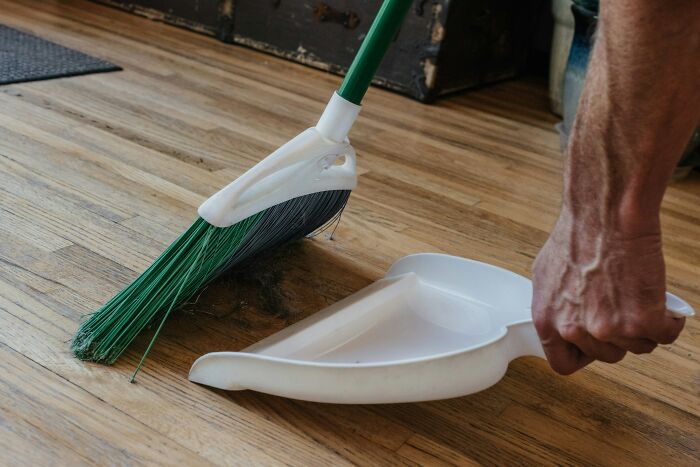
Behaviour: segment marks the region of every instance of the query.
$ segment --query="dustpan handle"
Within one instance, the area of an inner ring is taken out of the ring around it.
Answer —
[[[386,52],[399,30],[405,16],[412,3],[412,0],[385,0],[382,5],[359,49],[338,91],[339,96],[354,104],[359,105],[369,86]]]

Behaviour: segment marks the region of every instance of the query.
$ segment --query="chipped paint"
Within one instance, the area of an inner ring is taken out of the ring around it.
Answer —
[[[316,21],[322,22],[326,22],[328,21],[337,23],[342,25],[346,28],[351,30],[356,28],[360,22],[360,17],[356,12],[347,10],[349,11],[342,12],[335,9],[323,2],[320,2],[313,11]]]
[[[219,10],[221,15],[224,16],[228,17],[232,17],[234,11],[234,7],[233,0],[224,0],[220,2]]]
[[[437,76],[437,72],[438,68],[435,64],[433,59],[425,59],[423,62],[423,67],[425,86],[428,90],[432,90],[434,88]]]
[[[441,43],[444,39],[445,35],[445,31],[444,27],[440,21],[440,16],[443,7],[442,4],[435,4],[432,9],[433,16],[433,20],[431,34],[431,42],[436,43]]]

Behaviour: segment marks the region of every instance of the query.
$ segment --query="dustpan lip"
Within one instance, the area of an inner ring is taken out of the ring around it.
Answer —
[[[275,363],[305,367],[325,368],[334,369],[360,369],[393,367],[416,364],[427,363],[431,361],[440,360],[458,356],[465,353],[473,352],[491,346],[505,339],[508,335],[510,327],[526,323],[530,323],[532,319],[523,319],[500,327],[498,334],[491,339],[478,344],[456,350],[402,360],[389,360],[377,362],[357,363],[348,363],[318,362],[307,360],[292,359],[256,353],[241,351],[236,352],[230,351],[211,352],[201,356],[193,363],[193,367],[198,362],[206,357],[210,358],[223,357],[231,357],[261,360]]]
[[[292,365],[302,367],[336,369],[360,369],[393,367],[426,363],[439,360],[451,358],[470,352],[474,352],[487,347],[493,346],[506,339],[509,333],[509,328],[526,323],[531,323],[532,319],[528,316],[502,324],[492,330],[493,336],[488,340],[452,350],[410,358],[357,363],[322,362],[298,359],[247,351],[247,348],[239,351],[229,351],[211,352],[199,357],[195,363],[206,357],[229,357],[251,359],[279,364]],[[431,274],[425,274],[425,264],[420,260],[432,258],[440,261],[476,264],[480,268],[486,268],[511,277],[531,288],[531,282],[527,277],[502,267],[474,259],[455,256],[443,253],[427,252],[419,252],[404,256],[397,260],[391,265],[382,279],[392,279],[407,273],[414,273],[419,280],[435,287],[444,288],[444,284],[429,279]],[[268,339],[264,339],[254,345],[256,346]],[[451,289],[446,288],[453,293],[460,294]]]
[[[383,278],[393,277],[398,274],[394,271],[403,263],[408,263],[419,260],[423,258],[434,258],[449,262],[460,262],[476,264],[487,269],[497,271],[501,274],[508,275],[531,285],[531,279],[523,275],[510,270],[506,268],[482,261],[474,259],[452,255],[446,253],[428,252],[419,252],[406,255],[398,259],[390,266]],[[429,276],[422,276],[415,271],[411,272],[416,272],[423,281],[431,283]]]

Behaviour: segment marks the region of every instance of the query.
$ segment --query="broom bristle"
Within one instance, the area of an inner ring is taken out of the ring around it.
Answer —
[[[262,251],[312,233],[335,219],[347,202],[350,191],[338,190],[315,193],[299,197],[269,208],[230,227],[218,228],[199,218],[172,244],[163,252],[145,272],[93,314],[81,325],[72,342],[71,349],[79,359],[109,364],[114,363],[139,333],[155,319],[159,317],[164,321],[170,313],[192,297],[203,287],[225,270]]]

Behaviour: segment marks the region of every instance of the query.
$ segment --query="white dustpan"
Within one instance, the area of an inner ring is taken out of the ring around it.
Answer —
[[[476,261],[440,254],[418,254],[402,258],[393,265],[384,278],[347,298],[239,352],[217,352],[204,355],[193,364],[188,377],[191,381],[227,390],[249,389],[270,394],[309,401],[335,403],[390,403],[424,401],[462,396],[488,388],[502,378],[510,361],[521,356],[545,357],[530,316],[531,284],[528,279],[504,269]],[[667,293],[667,306],[682,316],[693,316],[692,308],[679,298]]]

